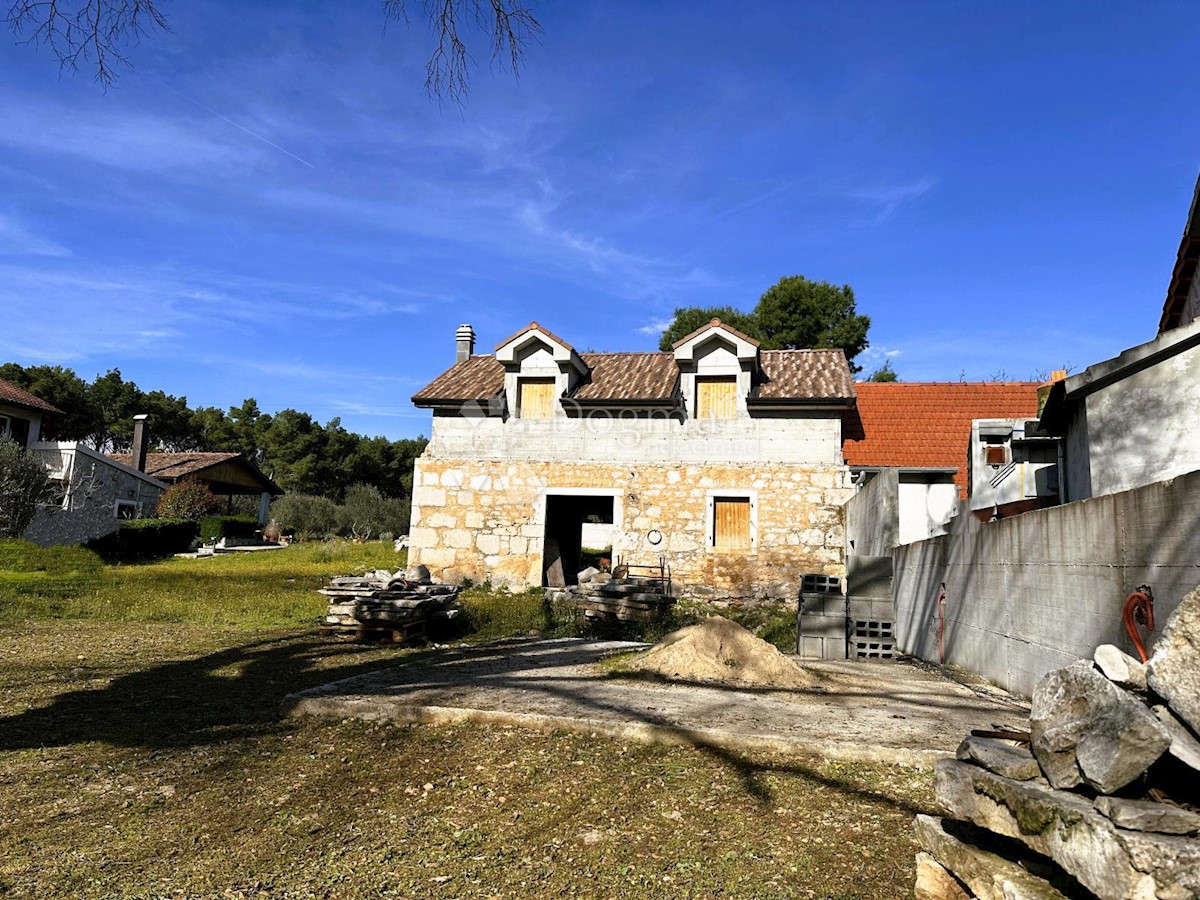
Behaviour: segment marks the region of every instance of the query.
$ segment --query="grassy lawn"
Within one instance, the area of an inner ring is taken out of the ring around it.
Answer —
[[[624,744],[585,736],[478,727],[412,727],[280,718],[280,699],[292,691],[401,661],[414,650],[324,642],[309,627],[322,606],[312,589],[332,572],[398,564],[390,546],[310,545],[275,554],[109,568],[71,588],[0,582],[0,872],[2,897],[738,897],[891,898],[912,894],[911,817],[932,804],[929,777],[909,770]],[[489,619],[492,629],[520,627],[537,612],[536,599],[522,594],[511,601],[520,612]]]

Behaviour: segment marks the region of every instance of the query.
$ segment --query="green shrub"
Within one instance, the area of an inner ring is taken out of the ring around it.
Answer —
[[[206,544],[217,541],[224,537],[243,538],[253,538],[259,527],[256,517],[248,516],[207,516],[199,520],[199,539]]]
[[[191,520],[158,518],[124,521],[116,531],[90,542],[87,546],[108,562],[132,562],[165,557],[188,550],[192,543],[197,537],[199,529],[198,523]]]
[[[26,530],[35,515],[38,503],[46,494],[48,487],[48,477],[45,467],[14,441],[0,434],[0,538],[17,538]]]
[[[220,502],[205,484],[193,479],[189,479],[177,483],[168,488],[161,497],[157,510],[159,517],[197,521],[220,510]]]
[[[299,493],[288,493],[274,502],[270,507],[271,516],[283,529],[291,529],[296,535],[306,538],[319,538],[338,531],[338,507],[334,502],[324,497]]]

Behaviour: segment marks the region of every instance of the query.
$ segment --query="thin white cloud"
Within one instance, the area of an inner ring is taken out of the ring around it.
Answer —
[[[5,328],[0,329],[0,355],[55,362],[78,360],[118,352],[124,355],[170,349],[191,355],[193,342],[200,334],[228,334],[233,327],[242,340],[250,340],[254,334],[275,333],[316,321],[367,319],[377,323],[383,316],[412,314],[422,307],[404,292],[367,294],[315,284],[288,283],[166,268],[116,271],[85,266],[45,268],[0,264],[0,307],[5,310]]]
[[[114,101],[88,106],[71,106],[58,101],[10,94],[0,96],[0,121],[22,123],[22,127],[5,128],[0,133],[0,145],[32,153],[72,156],[115,169],[139,171],[155,170],[194,171],[199,168],[244,168],[261,156],[264,150],[219,122],[206,121],[196,116],[165,117],[119,107]]]
[[[638,334],[651,337],[659,337],[670,325],[672,320],[666,319],[658,319],[641,326],[636,329]]]
[[[56,242],[35,233],[22,226],[15,218],[0,214],[0,255],[17,256],[35,256],[66,257],[71,256],[71,251]]]
[[[889,218],[904,205],[916,200],[933,190],[937,183],[936,179],[924,177],[914,182],[877,187],[856,189],[849,192],[849,196],[877,208],[874,220],[877,224]]]

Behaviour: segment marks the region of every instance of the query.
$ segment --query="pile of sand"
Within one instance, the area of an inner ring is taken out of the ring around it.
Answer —
[[[723,617],[711,617],[699,624],[683,628],[670,634],[652,648],[628,663],[627,670],[652,674],[672,680],[786,688],[808,688],[816,684],[816,679],[797,664],[783,655],[774,645],[760,639],[744,628]]]

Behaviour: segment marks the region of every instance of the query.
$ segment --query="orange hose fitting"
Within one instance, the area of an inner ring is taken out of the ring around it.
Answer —
[[[1144,664],[1148,659],[1148,653],[1136,627],[1139,622],[1144,625],[1147,631],[1154,631],[1153,598],[1151,589],[1149,585],[1140,585],[1138,589],[1128,595],[1123,608],[1123,619],[1125,628]]]

